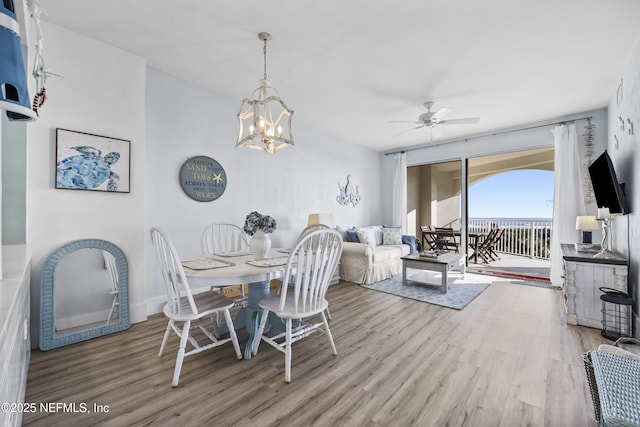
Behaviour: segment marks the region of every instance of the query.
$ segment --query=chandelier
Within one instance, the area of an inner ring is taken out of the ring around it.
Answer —
[[[267,41],[271,39],[271,34],[261,31],[258,36],[264,43],[263,53],[264,57],[264,75],[259,87],[252,92],[250,99],[244,98],[237,116],[239,120],[239,133],[236,147],[250,148],[273,154],[280,149],[294,145],[291,133],[291,117],[294,111],[289,109],[281,99],[277,91],[271,86],[267,76],[266,56],[267,52]]]

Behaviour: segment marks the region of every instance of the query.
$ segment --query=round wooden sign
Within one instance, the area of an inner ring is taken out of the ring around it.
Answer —
[[[180,169],[179,176],[180,184],[184,192],[192,199],[201,202],[209,202],[217,199],[224,193],[227,183],[227,179],[226,174],[222,166],[215,160],[209,157],[203,156],[197,156],[191,158],[184,162]]]

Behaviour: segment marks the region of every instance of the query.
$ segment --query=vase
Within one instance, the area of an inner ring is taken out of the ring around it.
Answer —
[[[255,233],[251,239],[250,244],[250,249],[254,259],[258,260],[265,259],[267,256],[271,247],[271,241],[269,235],[262,231],[258,229]]]

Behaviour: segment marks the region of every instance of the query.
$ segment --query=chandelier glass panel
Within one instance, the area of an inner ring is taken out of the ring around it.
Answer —
[[[259,87],[253,91],[250,98],[244,98],[237,116],[239,120],[239,133],[236,147],[241,147],[255,149],[273,154],[280,149],[294,145],[291,133],[291,117],[293,113],[281,99],[277,91],[271,86],[267,76],[266,56],[267,50],[267,42],[271,37],[269,33],[261,32],[258,36],[264,43],[263,53],[264,57],[264,75]]]

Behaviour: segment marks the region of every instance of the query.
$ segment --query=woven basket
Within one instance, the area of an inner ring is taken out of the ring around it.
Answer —
[[[640,426],[640,361],[607,352],[595,351],[590,354],[596,383],[600,385],[598,392],[600,404],[600,425],[612,427],[619,427]]]
[[[600,423],[601,418],[600,409],[600,400],[599,396],[592,363],[591,358],[591,352],[587,352],[583,354],[583,358],[585,369],[593,404],[596,422]]]

